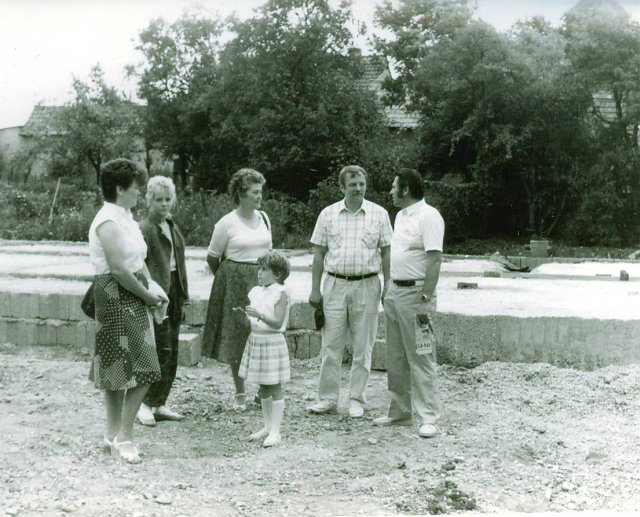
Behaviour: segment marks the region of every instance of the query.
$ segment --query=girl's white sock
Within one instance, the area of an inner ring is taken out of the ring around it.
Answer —
[[[265,399],[261,399],[261,405],[263,414],[264,422],[264,427],[260,430],[250,435],[249,440],[251,441],[264,440],[268,436],[271,427],[272,409],[273,399],[270,397]]]
[[[270,447],[278,444],[281,440],[280,428],[282,422],[285,404],[283,399],[275,401],[272,401],[272,409],[269,433],[263,443],[263,447]]]

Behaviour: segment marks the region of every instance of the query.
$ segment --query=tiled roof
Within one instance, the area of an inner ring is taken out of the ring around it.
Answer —
[[[382,83],[390,74],[388,63],[383,56],[362,56],[364,70],[362,78],[360,79],[361,85],[374,92],[381,102],[384,94],[382,87]],[[398,129],[413,129],[417,127],[419,122],[417,114],[408,112],[401,106],[390,106],[384,105],[383,111],[387,119],[388,127]]]
[[[63,134],[65,131],[62,125],[61,118],[66,107],[60,106],[50,106],[36,105],[26,123],[22,128],[20,132],[21,136],[55,136]]]
[[[67,106],[50,106],[36,105],[26,123],[22,128],[20,132],[21,136],[32,137],[60,136],[66,133],[63,118]],[[123,105],[124,111],[118,114],[125,115],[133,120],[134,117],[143,117],[145,106],[130,103]]]

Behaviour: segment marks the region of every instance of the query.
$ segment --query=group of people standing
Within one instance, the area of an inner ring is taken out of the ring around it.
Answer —
[[[362,167],[349,165],[340,171],[339,182],[344,198],[321,211],[311,238],[314,249],[310,305],[323,308],[322,359],[317,402],[307,408],[313,414],[335,413],[339,396],[342,356],[348,339],[353,349],[349,397],[349,416],[362,418],[381,299],[386,313],[388,386],[391,400],[387,415],[374,419],[375,425],[411,425],[415,414],[420,422],[419,436],[436,436],[439,407],[436,385],[436,347],[421,344],[425,321],[430,324],[436,308],[435,290],[440,270],[444,225],[438,211],[424,202],[423,182],[416,170],[399,170],[390,192],[399,211],[393,230],[387,211],[366,199],[367,173]],[[184,240],[170,213],[177,198],[172,180],[161,176],[151,177],[146,188],[148,215],[137,224],[130,210],[136,206],[144,176],[130,160],[119,159],[106,163],[100,176],[105,203],[92,222],[89,233],[90,257],[96,271],[94,284],[97,330],[90,377],[105,394],[107,421],[104,443],[111,453],[132,464],[140,461],[139,451],[132,438],[135,419],[144,425],[155,425],[156,420],[182,420],[183,416],[166,404],[176,374],[179,331],[185,305],[189,303]],[[203,335],[203,353],[230,365],[235,391],[233,410],[247,410],[246,382],[260,385],[258,393],[265,426],[248,437],[267,447],[280,443],[284,408],[283,384],[290,380],[288,348],[284,335],[292,299],[285,282],[291,269],[286,257],[272,248],[271,220],[261,208],[264,175],[252,169],[241,169],[232,176],[228,189],[236,207],[215,224],[206,260],[214,276]]]

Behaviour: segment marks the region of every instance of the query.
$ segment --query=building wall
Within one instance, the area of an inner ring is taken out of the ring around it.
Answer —
[[[7,162],[24,144],[23,139],[20,135],[21,126],[15,126],[17,127],[12,127],[0,129],[0,153]]]

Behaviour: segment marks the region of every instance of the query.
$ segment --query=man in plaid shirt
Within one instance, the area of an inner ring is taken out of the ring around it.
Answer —
[[[325,320],[321,333],[322,339],[322,363],[320,373],[318,402],[308,407],[309,411],[316,414],[335,412],[338,404],[342,358],[346,341],[349,335],[353,350],[350,380],[350,391],[349,416],[360,417],[364,414],[365,392],[371,365],[371,355],[376,335],[380,298],[386,292],[390,268],[390,247],[392,230],[388,214],[383,207],[364,199],[368,174],[362,167],[351,165],[342,169],[339,175],[339,183],[344,199],[323,209],[318,218],[311,239],[315,247],[312,269],[312,289],[308,302],[314,307],[322,303]],[[327,273],[321,294],[320,285],[324,271]],[[379,273],[383,274],[384,286],[380,282]]]

